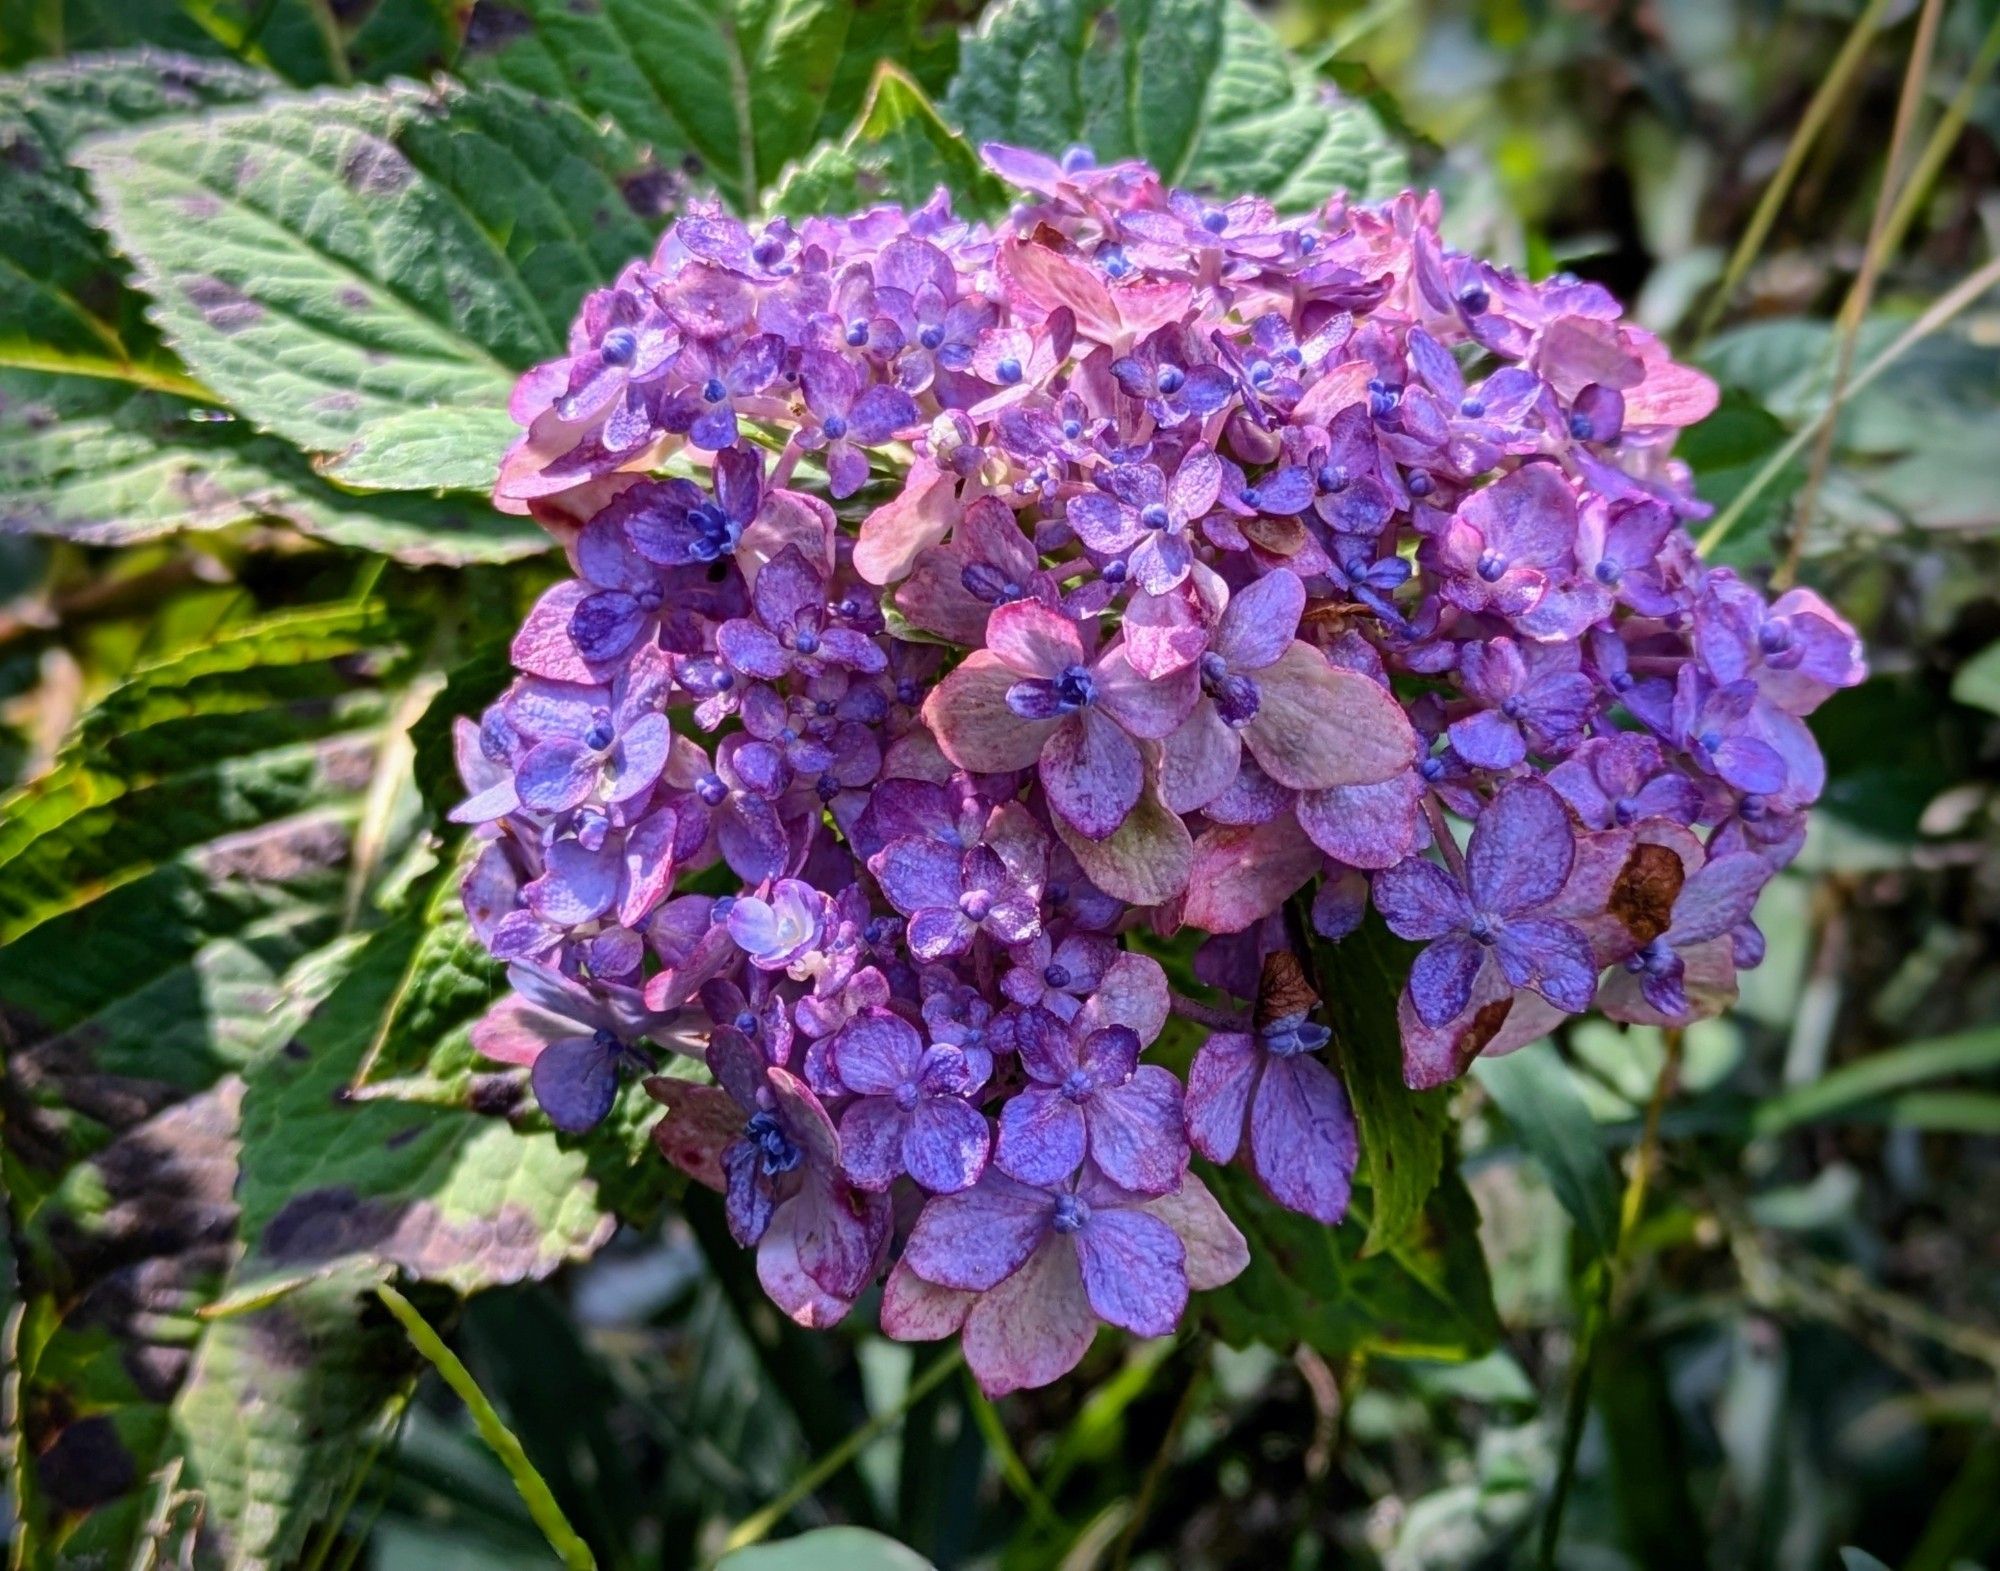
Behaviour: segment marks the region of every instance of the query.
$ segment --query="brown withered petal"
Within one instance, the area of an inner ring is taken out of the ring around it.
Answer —
[[[1307,1013],[1319,1003],[1319,996],[1297,955],[1289,950],[1278,950],[1267,955],[1263,962],[1254,1014],[1255,1024],[1261,1029],[1278,1020]]]
[[[1686,875],[1682,860],[1671,848],[1647,842],[1636,845],[1617,878],[1607,909],[1624,926],[1637,944],[1642,946],[1666,931],[1671,923],[1672,912]]]

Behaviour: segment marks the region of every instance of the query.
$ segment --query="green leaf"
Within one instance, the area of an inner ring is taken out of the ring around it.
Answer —
[[[1397,1002],[1418,946],[1399,940],[1372,911],[1360,929],[1338,944],[1315,946],[1321,981],[1344,1080],[1357,1117],[1373,1208],[1363,1255],[1400,1246],[1424,1225],[1424,1205],[1438,1181],[1449,1124],[1449,1089],[1413,1091],[1404,1084]]]
[[[85,136],[256,100],[277,85],[269,75],[236,64],[142,50],[129,53],[49,62],[0,80],[0,295],[0,364],[43,363],[52,352],[150,360],[157,355],[156,339],[98,227],[97,208],[69,157]]]
[[[472,8],[446,0],[259,0],[0,0],[0,68],[23,64],[38,57],[153,46],[228,63],[240,60],[268,68],[293,85],[308,86],[401,74],[422,77],[451,64]]]
[[[1989,1073],[2000,1069],[2000,1028],[1985,1028],[1940,1037],[1878,1052],[1836,1069],[1817,1080],[1761,1102],[1752,1118],[1752,1128],[1759,1136],[1771,1136],[1799,1126],[1841,1116],[1912,1087],[1953,1075]]]
[[[1701,422],[1682,433],[1675,446],[1675,456],[1685,461],[1693,472],[1697,494],[1720,512],[1757,477],[1766,460],[1781,447],[1790,433],[1757,399],[1735,389],[1725,390],[1717,409]],[[1772,558],[1772,539],[1804,481],[1804,465],[1794,464],[1763,490],[1725,542],[1712,555],[1714,561],[1738,566],[1767,564]]]
[[[348,1095],[366,1057],[398,1030],[448,1033],[498,994],[502,979],[464,930],[449,865],[414,893],[374,872],[412,843],[420,820],[411,788],[379,789],[413,711],[403,620],[371,602],[305,609],[230,628],[137,672],[84,715],[52,771],[0,804],[0,1021],[6,1033],[5,1193],[24,1301],[18,1365],[26,1439],[19,1495],[26,1565],[128,1564],[143,1523],[167,1523],[169,1542],[200,1514],[205,1559],[234,1567],[288,1563],[367,1450],[411,1368],[405,1347],[361,1316],[356,1293],[398,1270],[464,1291],[543,1274],[594,1249],[611,1230],[595,1169],[618,1175],[636,1159],[634,1143],[591,1152],[494,1115]],[[487,1104],[502,1112],[520,1098],[518,1084]]]
[[[749,1546],[723,1557],[715,1571],[934,1571],[930,1561],[891,1538],[863,1528],[842,1526],[817,1529],[780,1542]]]
[[[610,278],[648,239],[616,185],[620,151],[568,107],[540,103],[504,87],[402,86],[276,101],[259,109],[95,141],[77,157],[92,176],[117,245],[130,257],[166,336],[194,372],[250,422],[320,455],[331,478],[366,489],[486,489],[515,430],[505,408],[515,372],[563,353],[568,324],[584,292]]]
[[[1483,1356],[1497,1344],[1500,1330],[1479,1236],[1479,1216],[1457,1172],[1448,1172],[1433,1191],[1418,1230],[1387,1250],[1368,1256],[1362,1247],[1370,1195],[1359,1191],[1345,1223],[1333,1229],[1272,1204],[1241,1169],[1200,1166],[1203,1175],[1249,1242],[1250,1263],[1239,1278],[1199,1300],[1220,1335],[1236,1347],[1258,1342],[1283,1350],[1302,1342],[1333,1358],[1360,1352],[1459,1361]]]
[[[1471,1071],[1499,1107],[1518,1138],[1543,1169],[1554,1192],[1574,1222],[1590,1254],[1606,1260],[1615,1252],[1619,1205],[1599,1131],[1564,1062],[1551,1043],[1542,1040],[1496,1058],[1476,1058]]]
[[[0,526],[97,545],[133,545],[180,531],[217,529],[270,519],[336,545],[387,555],[414,565],[452,565],[510,560],[548,550],[550,538],[531,521],[499,514],[484,496],[354,495],[321,478],[295,449],[275,438],[259,435],[225,413],[183,398],[89,377],[0,371]]]
[[[944,106],[975,145],[992,139],[1056,152],[1081,142],[1105,161],[1144,158],[1172,183],[1223,194],[1263,193],[1285,208],[1310,208],[1341,188],[1365,198],[1390,194],[1406,181],[1404,161],[1370,108],[1343,100],[1286,53],[1272,29],[1236,0],[1003,0],[984,12],[977,30],[962,46],[961,66]]]
[[[905,59],[918,52],[918,18],[929,7],[921,0],[887,0],[867,10],[839,0],[605,0],[585,6],[565,0],[523,0],[507,12],[509,26],[497,30],[492,54],[470,45],[460,68],[471,78],[500,78],[546,97],[569,100],[610,122],[664,165],[686,165],[739,211],[750,212],[788,164],[806,154],[824,133],[823,122],[844,126],[855,112],[878,58]]]
[[[1954,677],[1951,693],[1956,702],[2000,715],[2000,642],[1989,646],[1964,664]]]
[[[970,216],[991,216],[1005,210],[1006,191],[986,172],[971,144],[944,122],[917,82],[887,62],[878,71],[859,119],[839,144],[823,143],[788,173],[770,203],[776,211],[798,219],[816,213],[853,212],[887,201],[915,207],[930,199],[940,186],[951,192],[957,211]]]
[[[20,1504],[27,1564],[127,1562],[157,1468],[178,1457],[183,1486],[207,1474],[192,1448],[267,1426],[299,1425],[283,1387],[313,1381],[281,1318],[214,1340],[191,1317],[220,1290],[233,1250],[237,1145],[246,1071],[299,1017],[286,977],[337,929],[370,763],[377,755],[389,710],[368,670],[392,671],[397,647],[378,608],[355,606],[298,614],[223,634],[200,649],[142,671],[87,714],[53,771],[0,805],[0,1004],[9,1043],[4,1151],[8,1213],[26,1309],[18,1362],[26,1443]],[[226,1429],[182,1418],[175,1401],[232,1366],[246,1371],[270,1404]],[[329,1380],[346,1354],[325,1347]]]

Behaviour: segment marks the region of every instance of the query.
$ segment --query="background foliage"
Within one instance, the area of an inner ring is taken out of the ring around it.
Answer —
[[[10,1553],[21,1566],[688,1566],[997,1566],[1770,1567],[1979,1565],[2000,1548],[2000,483],[2000,317],[1992,300],[2000,15],[1987,0],[1637,5],[1525,0],[1294,0],[1258,15],[1228,0],[356,0],[0,0],[0,780],[0,972]],[[1255,1263],[1170,1344],[1102,1338],[1076,1379],[993,1408],[934,1349],[795,1332],[763,1302],[707,1193],[678,1194],[633,1102],[587,1142],[557,1137],[465,1040],[498,981],[456,912],[448,724],[503,683],[505,637],[554,570],[539,532],[486,506],[513,375],[559,350],[577,300],[648,243],[689,189],[794,213],[952,188],[975,211],[995,202],[971,149],[986,137],[1149,158],[1176,180],[1308,205],[1330,190],[1440,186],[1457,244],[1609,282],[1729,391],[1682,448],[1729,521],[1718,556],[1822,588],[1864,630],[1877,675],[1821,712],[1832,785],[1811,845],[1759,911],[1773,950],[1736,1013],[1671,1048],[1653,1033],[1587,1022],[1421,1099],[1399,1087],[1385,1003],[1404,955],[1378,928],[1320,956],[1371,1160],[1353,1220],[1331,1235],[1219,1178]],[[426,1382],[425,1320],[448,1329],[462,1367]],[[837,1521],[811,1540],[736,1547]]]

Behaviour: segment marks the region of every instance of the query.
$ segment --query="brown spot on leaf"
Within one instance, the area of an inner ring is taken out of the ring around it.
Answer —
[[[479,1073],[472,1077],[468,1087],[468,1105],[471,1111],[488,1117],[505,1117],[521,1104],[526,1090],[524,1079],[515,1072]]]
[[[682,181],[672,172],[657,165],[651,165],[619,180],[619,185],[626,204],[641,219],[654,220],[665,216],[674,210],[680,200]]]
[[[95,1414],[67,1424],[35,1458],[35,1473],[41,1490],[60,1511],[83,1515],[124,1495],[138,1482],[137,1464],[109,1417]]]
[[[235,334],[263,317],[264,307],[244,294],[236,285],[213,275],[199,275],[182,281],[181,292],[209,326],[226,335]]]
[[[310,874],[336,868],[346,863],[349,849],[348,829],[337,817],[316,815],[291,819],[219,839],[200,850],[196,858],[201,872],[213,881],[240,881],[258,884],[292,885]]]
[[[407,157],[389,142],[368,138],[357,143],[343,161],[340,172],[342,180],[354,191],[365,196],[389,196],[399,193],[416,180],[416,170]]]
[[[462,53],[469,55],[497,52],[514,39],[533,33],[535,26],[533,19],[522,9],[493,0],[478,0],[467,22]]]
[[[1633,848],[1613,887],[1608,908],[1641,947],[1666,931],[1671,923],[1672,911],[1686,877],[1682,859],[1667,846],[1643,842]]]
[[[511,1281],[544,1275],[560,1263],[561,1253],[547,1244],[535,1215],[516,1203],[505,1205],[492,1215],[446,1219],[428,1199],[392,1202],[358,1195],[350,1188],[334,1187],[294,1195],[265,1226],[260,1242],[261,1253],[274,1263],[293,1266],[330,1263],[351,1255],[367,1255],[396,1265],[422,1279],[448,1279],[468,1263],[477,1260],[482,1281]],[[604,1216],[601,1230],[607,1237],[616,1219]]]

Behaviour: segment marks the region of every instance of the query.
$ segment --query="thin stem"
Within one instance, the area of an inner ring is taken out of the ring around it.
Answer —
[[[1153,1505],[1200,1392],[1206,1383],[1205,1341],[1197,1336],[1187,1350],[1195,1362],[1166,1430],[1149,1464],[1129,1515],[1118,1538],[1110,1563],[1113,1571],[1126,1571],[1132,1551]]]
[[[966,1385],[968,1405],[977,1428],[1000,1468],[1002,1479],[1027,1508],[1037,1527],[1047,1530],[1061,1530],[1062,1519],[1044,1491],[1039,1487],[1016,1449],[991,1401],[969,1376]]]
[[[1858,395],[1917,345],[2000,284],[2000,257],[1995,257],[1933,303],[1910,326],[1856,375],[1847,390],[1848,397]],[[1815,436],[1834,411],[1830,402],[1806,422],[1777,450],[1702,536],[1698,548],[1706,556],[1726,539],[1754,503]]]
[[[1888,222],[1887,246],[1892,255],[1900,246],[1902,240],[1916,218],[1924,200],[1960,136],[1981,91],[2000,58],[2000,17],[1996,17],[1967,71],[1966,76],[1932,132],[1896,202]]]
[[[1204,1004],[1174,990],[1169,990],[1170,1012],[1216,1031],[1241,1032],[1249,1030],[1252,1023],[1247,1018],[1235,1013]]]
[[[1799,500],[1785,556],[1772,581],[1774,589],[1784,590],[1794,581],[1832,454],[1838,410],[1844,400],[1852,372],[1857,339],[1873,298],[1878,278],[1891,253],[1888,224],[1900,186],[1903,158],[1928,76],[1943,7],[1942,0],[1924,0],[1904,77],[1861,264],[1836,321],[1838,353],[1829,403],[1830,416],[1821,427]]]
[[[1618,1236],[1610,1258],[1597,1262],[1595,1285],[1581,1324],[1566,1401],[1559,1465],[1539,1541],[1538,1564],[1545,1571],[1554,1571],[1561,1529],[1588,1413],[1597,1343],[1612,1314],[1616,1286],[1624,1275],[1658,1156],[1663,1109],[1679,1078],[1684,1032],[1671,1028],[1665,1032],[1665,1054],[1646,1110],[1644,1126],[1622,1198]]]
[[[1463,854],[1450,828],[1442,807],[1434,796],[1426,794],[1424,808],[1435,839],[1447,865],[1462,882],[1465,877],[1465,864]]]
[[[724,1554],[761,1541],[801,1502],[850,1464],[869,1443],[903,1418],[908,1411],[961,1365],[963,1355],[955,1350],[931,1363],[910,1381],[900,1402],[854,1429],[839,1445],[827,1452],[803,1472],[773,1501],[738,1524],[725,1541]]]
[[[1703,314],[1695,336],[1698,343],[1711,335],[1765,242],[1815,140],[1831,116],[1859,67],[1890,0],[1871,0],[1852,26],[1840,51],[1805,110],[1777,169],[1761,196],[1747,228],[1729,258],[1722,279]]]

